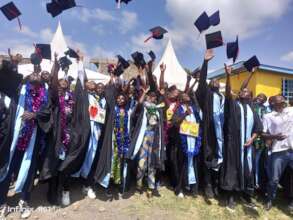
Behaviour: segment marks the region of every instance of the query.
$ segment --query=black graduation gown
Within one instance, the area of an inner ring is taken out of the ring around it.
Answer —
[[[13,99],[10,103],[8,110],[5,106],[4,101],[5,94],[1,93],[0,104],[0,169],[8,162],[10,150],[10,147],[13,136],[14,124],[15,119],[16,105]]]
[[[213,113],[213,97],[214,93],[209,87],[206,81],[207,77],[208,62],[204,61],[201,70],[200,76],[199,85],[196,92],[195,92],[198,102],[203,114],[203,125],[202,146],[202,150],[204,162],[207,168],[213,168],[217,167],[217,163],[218,155],[217,151],[218,149],[218,144],[216,136],[216,131],[214,126]]]
[[[226,97],[225,103],[224,118],[224,141],[223,164],[220,173],[220,185],[222,189],[229,191],[244,191],[249,193],[253,191],[254,185],[254,176],[253,171],[249,172],[247,163],[244,163],[244,173],[242,173],[241,152],[241,111],[237,101],[232,99],[233,98]],[[253,110],[254,118],[254,123],[252,133],[258,133],[262,132],[262,125],[260,120],[257,114]],[[244,104],[247,108],[251,107],[247,104]],[[246,151],[243,152],[246,154]]]
[[[70,139],[69,148],[65,160],[60,164],[59,171],[67,175],[73,174],[79,171],[84,161],[88,147],[90,132],[90,122],[88,109],[89,107],[88,94],[86,90],[82,86],[80,79],[78,79],[73,97],[74,97],[74,104],[72,116],[72,123],[70,134]]]
[[[145,110],[143,106],[143,104],[138,104],[135,108],[131,116],[131,129],[130,127],[131,135],[131,141],[129,149],[127,155],[126,154],[126,159],[131,159],[132,156],[135,149],[135,146],[139,135],[141,131],[144,112]],[[160,155],[161,155],[160,160],[155,166],[155,168],[159,169],[163,171],[164,171],[165,167],[166,154],[166,150],[164,138],[164,124],[163,120],[164,116],[163,117],[164,111],[161,109],[159,109],[160,121],[159,119],[160,123],[159,130],[160,128],[161,137],[157,134],[155,138],[155,143],[161,144],[161,148]]]
[[[96,169],[94,173],[94,181],[99,183],[103,181],[104,177],[109,173],[111,172],[112,156],[112,134],[114,129],[115,113],[115,109],[116,97],[118,94],[118,89],[112,84],[110,84],[105,86],[105,97],[107,105],[106,104],[107,108],[106,110],[107,112],[106,116],[105,129],[104,133],[103,142],[100,150],[100,154]]]

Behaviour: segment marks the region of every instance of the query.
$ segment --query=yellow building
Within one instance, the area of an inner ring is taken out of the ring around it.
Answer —
[[[293,97],[293,69],[286,68],[267,65],[261,64],[253,75],[249,83],[249,89],[253,92],[254,96],[260,93],[264,93],[269,97],[278,94],[282,94],[288,99]],[[248,78],[250,73],[244,68],[243,63],[245,62],[239,62],[233,65],[233,72],[231,78],[231,84],[233,92],[237,93],[239,90],[243,81]],[[226,83],[226,77],[225,73],[224,68],[211,72],[208,76],[209,79],[219,79],[221,83]]]

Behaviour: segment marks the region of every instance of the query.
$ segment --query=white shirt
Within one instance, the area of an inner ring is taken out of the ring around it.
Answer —
[[[286,107],[281,113],[274,111],[265,115],[264,114],[263,123],[264,132],[267,132],[273,135],[281,133],[282,135],[286,135],[288,137],[287,138],[281,141],[274,140],[272,147],[272,152],[278,152],[290,149],[293,149],[293,107]]]

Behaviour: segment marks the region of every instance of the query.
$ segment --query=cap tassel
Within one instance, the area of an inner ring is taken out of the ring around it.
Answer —
[[[149,41],[149,40],[153,38],[153,35],[149,36],[144,42],[145,43]]]
[[[21,32],[22,29],[22,25],[20,20],[18,16],[17,18],[18,24]]]
[[[117,5],[117,9],[120,9],[121,7],[121,0],[118,0]]]

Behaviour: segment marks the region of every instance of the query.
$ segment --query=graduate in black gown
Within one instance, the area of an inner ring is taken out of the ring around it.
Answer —
[[[47,119],[49,122],[47,125],[50,131],[47,135],[47,146],[43,158],[43,162],[39,180],[44,182],[48,182],[49,186],[47,196],[48,201],[52,204],[58,204],[59,189],[62,188],[61,191],[68,191],[68,180],[64,181],[62,186],[58,183],[61,178],[58,169],[61,163],[65,159],[68,149],[69,149],[71,124],[72,116],[72,111],[74,103],[74,99],[73,94],[70,90],[68,81],[65,79],[58,80],[58,74],[60,66],[57,60],[57,54],[55,54],[55,58],[51,73],[51,76],[45,78],[51,79],[48,81],[49,87],[49,96],[50,98],[47,106],[42,110],[42,117]],[[62,66],[62,69],[70,67],[68,66]]]
[[[253,152],[253,142],[257,136],[262,130],[262,125],[259,118],[250,105],[252,98],[252,94],[246,87],[242,87],[237,99],[233,99],[231,92],[230,76],[233,68],[225,66],[227,80],[226,83],[226,94],[224,120],[224,146],[223,163],[220,176],[220,184],[222,189],[226,191],[228,196],[227,207],[229,210],[233,210],[236,206],[234,199],[236,192],[241,192],[243,198],[251,208],[255,208],[255,206],[251,200],[251,196],[253,192],[254,188]]]
[[[207,50],[202,67],[201,66],[200,77],[198,87],[195,93],[199,104],[202,110],[203,114],[203,138],[202,143],[203,165],[203,174],[205,195],[210,198],[218,194],[219,176],[219,169],[223,161],[223,156],[222,152],[223,148],[223,133],[224,111],[224,105],[225,97],[220,93],[219,88],[220,86],[219,81],[214,79],[210,81],[209,86],[207,82],[208,62],[213,58],[213,54],[212,50]]]
[[[105,87],[105,97],[107,104],[107,110],[105,126],[104,137],[100,152],[100,155],[94,177],[95,181],[106,189],[106,195],[112,198],[112,194],[110,184],[110,180],[112,180],[114,184],[119,186],[120,193],[123,193],[126,187],[126,182],[129,177],[128,173],[128,165],[125,158],[130,145],[130,121],[132,110],[128,104],[127,95],[122,92],[122,86],[119,77],[115,74],[118,70],[118,66],[110,72],[111,76],[111,80]]]
[[[21,193],[21,198],[19,202],[21,217],[26,218],[30,216],[31,212],[28,208],[28,203],[33,186],[34,180],[36,174],[39,157],[39,154],[44,146],[44,140],[46,129],[43,125],[47,123],[40,115],[43,107],[48,103],[48,94],[46,85],[42,83],[40,75],[40,65],[41,59],[37,58],[37,54],[33,54],[30,59],[34,65],[34,72],[27,77],[27,79],[21,87],[17,104],[17,109],[15,117],[14,128],[12,140],[8,159],[5,164],[0,170],[0,192],[1,206],[6,204],[8,190],[12,175],[16,176],[15,191],[17,193]]]

